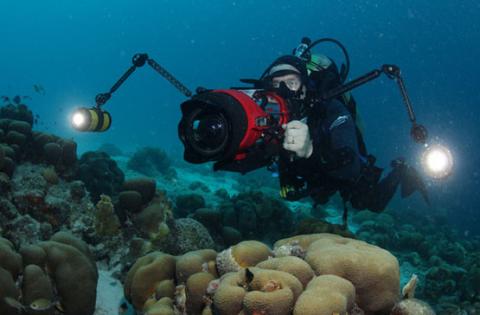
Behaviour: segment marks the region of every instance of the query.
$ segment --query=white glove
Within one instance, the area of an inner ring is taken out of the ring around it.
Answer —
[[[286,124],[282,125],[282,127],[285,131],[284,136],[283,148],[287,150],[295,152],[296,155],[301,158],[309,158],[313,152],[313,148],[312,141],[310,138],[309,130],[308,126],[304,123],[298,120],[294,120]]]

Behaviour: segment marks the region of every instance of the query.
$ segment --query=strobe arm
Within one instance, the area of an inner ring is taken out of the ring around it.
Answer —
[[[377,78],[383,73],[387,75],[387,77],[396,81],[400,91],[403,100],[406,107],[410,122],[412,122],[411,135],[415,142],[420,143],[425,143],[427,139],[428,135],[427,129],[423,125],[417,124],[415,114],[403,80],[401,76],[401,72],[399,67],[395,65],[384,65],[379,69],[373,70],[360,77],[359,77],[321,95],[321,100],[324,101],[337,97]]]
[[[191,91],[164,68],[160,65],[154,60],[148,57],[148,55],[144,53],[139,53],[132,56],[132,61],[133,65],[118,79],[108,92],[98,94],[95,99],[97,108],[99,108],[105,104],[111,97],[114,92],[125,82],[136,69],[145,65],[146,63],[173,85],[183,94],[188,97],[192,95]]]

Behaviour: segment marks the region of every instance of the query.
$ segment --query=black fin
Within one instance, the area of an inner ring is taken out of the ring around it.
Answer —
[[[404,198],[408,197],[416,191],[419,191],[422,196],[427,204],[430,205],[430,202],[426,185],[425,184],[417,170],[414,168],[409,166],[404,169],[401,184],[401,197]]]

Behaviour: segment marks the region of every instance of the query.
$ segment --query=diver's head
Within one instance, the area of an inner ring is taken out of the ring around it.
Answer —
[[[297,57],[291,55],[287,55],[278,58],[267,68],[262,77],[263,80],[270,82],[272,87],[277,90],[277,93],[284,98],[305,98],[306,84],[308,77],[305,61]]]

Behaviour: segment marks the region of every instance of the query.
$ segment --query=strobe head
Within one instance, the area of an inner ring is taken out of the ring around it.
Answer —
[[[78,131],[87,132],[85,131],[96,132],[103,132],[109,129],[111,125],[112,120],[111,116],[108,112],[104,111],[97,107],[87,108],[82,107],[76,109],[71,116],[71,123],[72,127]]]

